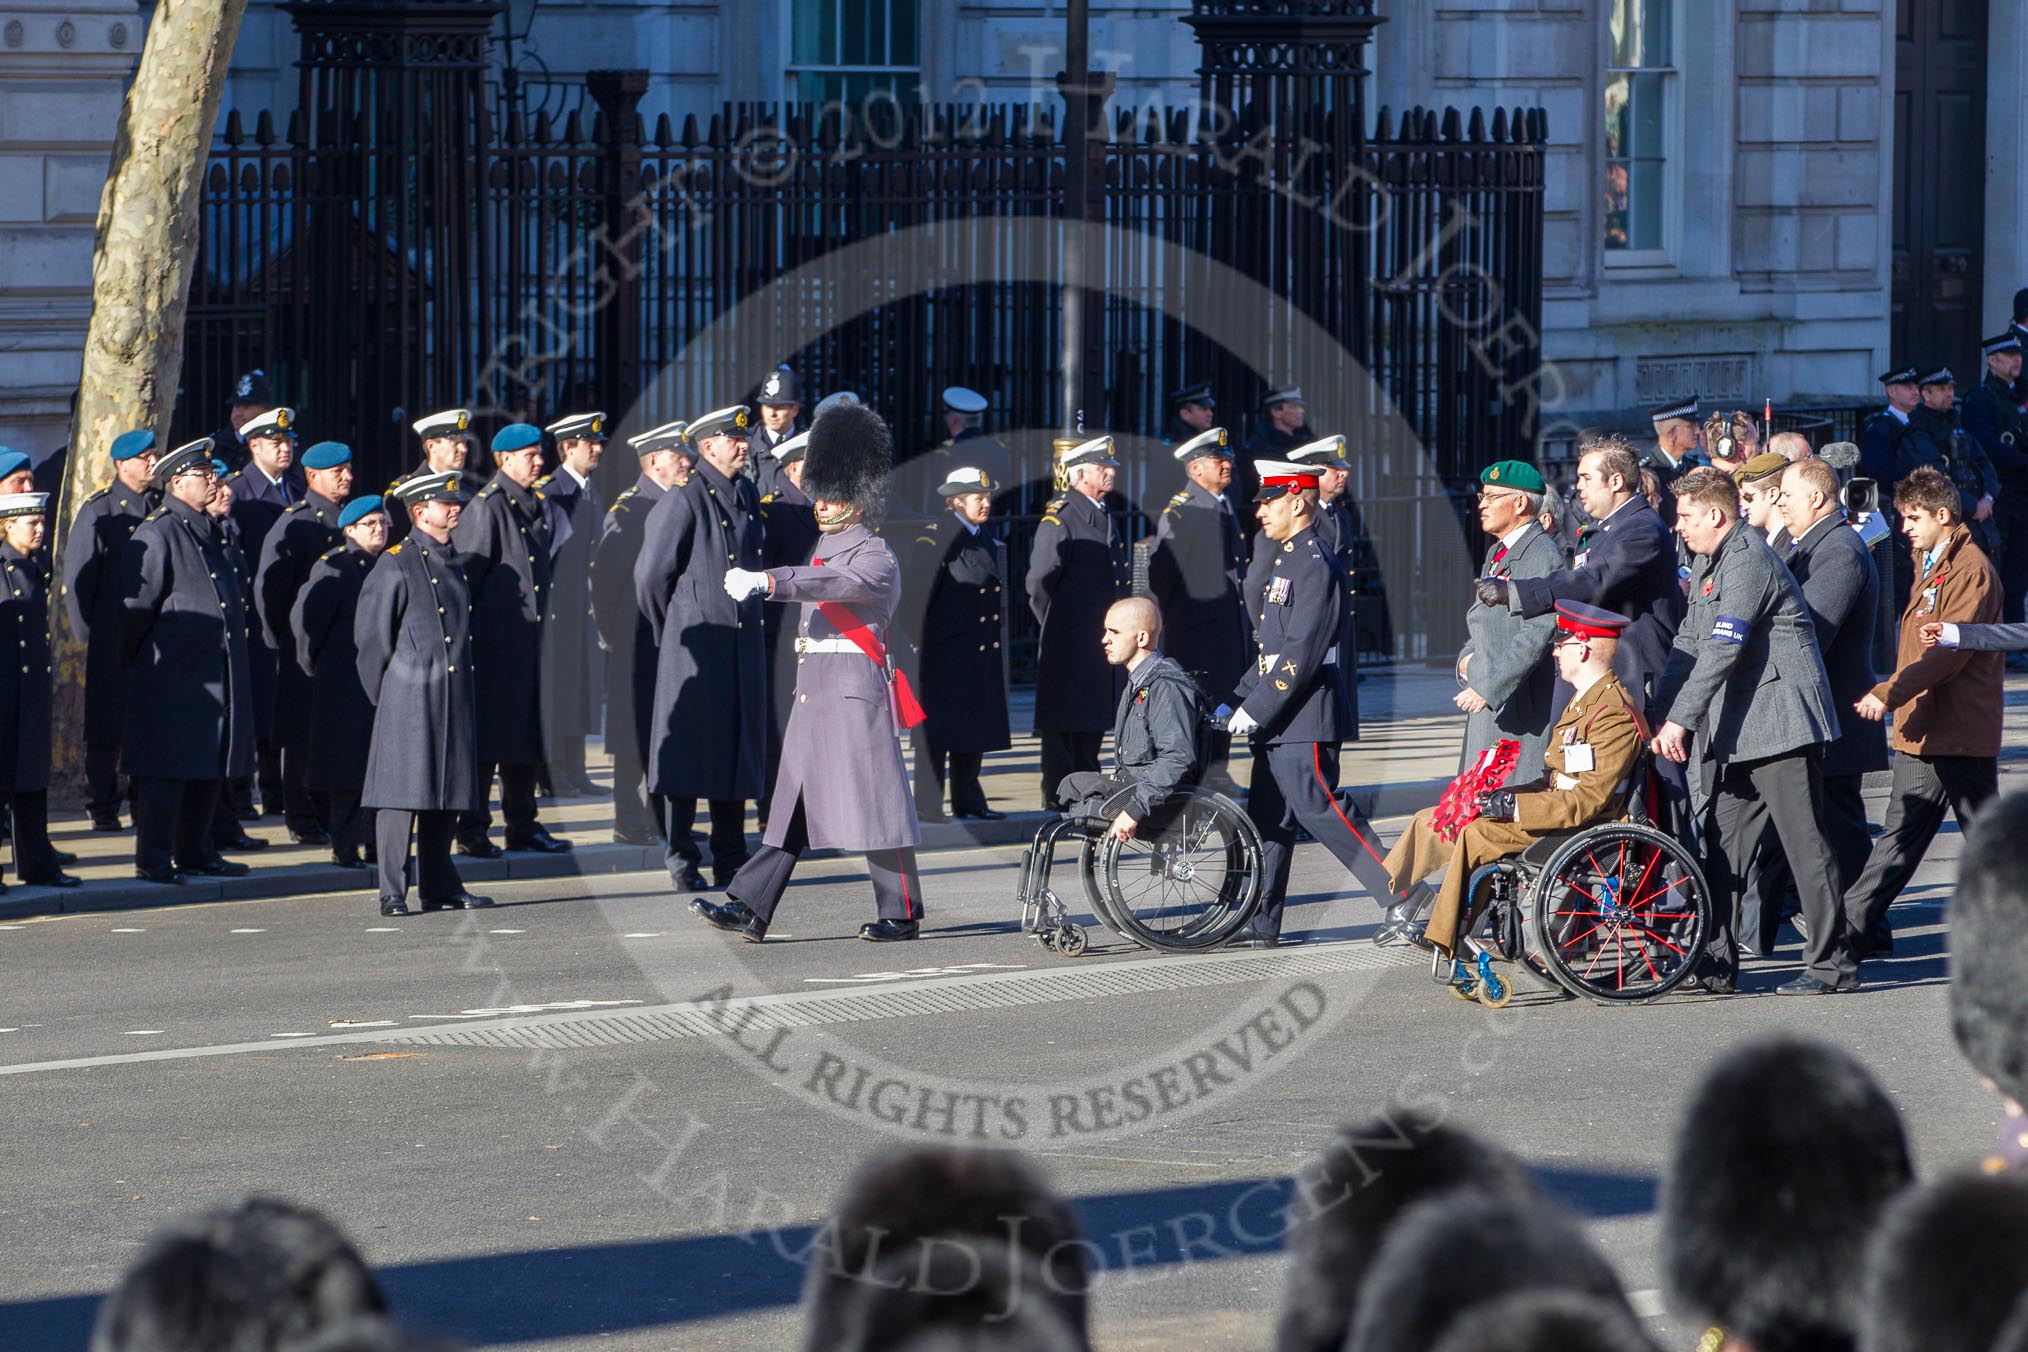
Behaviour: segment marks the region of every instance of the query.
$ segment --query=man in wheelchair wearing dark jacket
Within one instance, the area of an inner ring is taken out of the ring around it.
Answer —
[[[1117,839],[1131,839],[1159,806],[1196,783],[1202,768],[1202,697],[1194,681],[1174,660],[1159,653],[1161,618],[1155,602],[1141,596],[1115,601],[1106,614],[1102,639],[1108,662],[1127,669],[1127,685],[1117,711],[1113,731],[1115,766],[1111,772],[1071,772],[1062,779],[1057,794],[1064,812]]]

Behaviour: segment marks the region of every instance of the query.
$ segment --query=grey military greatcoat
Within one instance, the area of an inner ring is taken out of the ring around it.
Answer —
[[[359,682],[375,712],[362,792],[363,806],[411,811],[472,811],[483,805],[476,740],[477,710],[469,590],[456,553],[414,530],[408,539],[387,549],[375,563],[360,592],[354,624]]]
[[[338,520],[342,505],[311,491],[284,509],[261,545],[253,579],[261,640],[278,658],[272,742],[289,750],[308,750],[313,725],[306,715],[312,687],[309,672],[299,664],[298,645],[289,620],[298,594],[319,558],[343,541]]]
[[[734,603],[724,589],[725,574],[734,567],[756,572],[761,566],[762,531],[757,492],[743,476],[735,483],[701,460],[687,483],[667,493],[649,513],[634,573],[637,601],[648,622],[658,661],[649,736],[648,780],[651,791],[671,798],[752,799],[761,792],[764,765],[767,691],[761,603],[757,597]]]
[[[126,713],[125,674],[122,651],[119,569],[124,547],[142,521],[160,501],[152,490],[132,491],[117,480],[86,499],[76,514],[66,543],[63,568],[65,595],[74,631],[86,639],[85,739],[90,744],[113,745],[122,741]]]
[[[255,762],[253,695],[247,640],[249,617],[246,597],[219,528],[206,514],[170,497],[137,527],[121,559],[122,636],[128,675],[128,713],[120,768],[133,777],[184,780],[227,778],[252,774]]]
[[[358,794],[364,781],[375,711],[360,682],[355,624],[360,594],[378,558],[349,543],[325,552],[312,566],[293,603],[288,628],[295,645],[294,662],[310,676],[310,696],[299,717],[307,726],[305,783],[311,789]]]
[[[1519,742],[1519,759],[1508,782],[1525,784],[1543,776],[1543,746],[1555,714],[1555,669],[1548,653],[1557,629],[1555,612],[1524,619],[1509,606],[1489,607],[1474,599],[1466,614],[1469,637],[1461,653],[1465,666],[1465,685],[1486,700],[1488,708],[1468,716],[1461,761],[1461,770],[1503,737]],[[1529,523],[1510,548],[1496,544],[1487,551],[1481,577],[1538,578],[1557,572],[1565,565],[1561,549],[1537,524]]]
[[[800,796],[810,846],[860,853],[918,846],[921,838],[902,755],[890,672],[855,649],[804,652],[798,655],[795,702],[789,718],[765,843],[782,849]],[[855,525],[820,539],[811,565],[768,569],[773,586],[770,603],[801,602],[796,633],[803,640],[837,640],[842,635],[819,610],[819,602],[844,605],[886,648],[900,597],[899,569],[889,545],[865,525]]]

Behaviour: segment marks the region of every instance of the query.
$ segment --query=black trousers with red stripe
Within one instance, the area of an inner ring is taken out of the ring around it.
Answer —
[[[771,921],[802,852],[809,846],[804,802],[799,796],[781,847],[764,844],[741,866],[725,889],[729,899],[743,903],[764,921]],[[878,918],[886,920],[920,920],[923,915],[920,880],[914,848],[867,851],[866,857],[875,895]]]
[[[1382,908],[1400,900],[1391,887],[1378,837],[1348,794],[1336,790],[1339,750],[1336,744],[1290,742],[1254,747],[1256,761],[1246,807],[1263,841],[1265,887],[1262,908],[1250,926],[1256,934],[1280,935],[1297,824],[1327,848]]]

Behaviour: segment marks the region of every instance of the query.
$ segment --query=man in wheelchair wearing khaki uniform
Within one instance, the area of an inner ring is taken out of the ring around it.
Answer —
[[[1385,861],[1396,890],[1406,892],[1412,907],[1406,937],[1414,939],[1416,919],[1428,913],[1419,942],[1454,956],[1459,936],[1470,922],[1466,889],[1477,868],[1520,853],[1539,839],[1617,818],[1648,732],[1612,668],[1626,618],[1593,605],[1566,601],[1557,604],[1559,634],[1551,648],[1559,677],[1576,691],[1548,735],[1542,780],[1479,794],[1476,815],[1448,842],[1435,829],[1436,807],[1419,812]],[[1423,879],[1443,868],[1442,885],[1433,894]]]

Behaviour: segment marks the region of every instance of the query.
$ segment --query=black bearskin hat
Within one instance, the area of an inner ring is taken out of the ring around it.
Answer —
[[[1299,1174],[1291,1207],[1288,1277],[1276,1343],[1279,1352],[1338,1352],[1351,1325],[1362,1283],[1393,1223],[1405,1210],[1428,1197],[1462,1188],[1525,1203],[1541,1196],[1531,1174],[1518,1158],[1458,1128],[1441,1124],[1425,1128],[1384,1115],[1370,1121],[1345,1124]]]
[[[979,1352],[1089,1352],[1086,1338],[1068,1321],[1059,1295],[1051,1290],[1042,1265],[1030,1253],[994,1240],[969,1237],[958,1239],[930,1239],[892,1256],[858,1284],[832,1352],[881,1352],[906,1346],[912,1352],[946,1348]]]
[[[809,432],[801,489],[811,498],[851,504],[865,513],[868,524],[877,524],[886,507],[891,448],[889,432],[881,416],[863,405],[841,405],[831,408],[814,421]]]
[[[2028,1283],[2028,1178],[2010,1174],[1958,1176],[1906,1191],[1880,1218],[1864,1263],[1864,1296],[1858,1345],[1865,1352],[1987,1352],[2004,1330]]]
[[[1452,1193],[1421,1202],[1403,1215],[1388,1237],[1364,1284],[1345,1352],[1429,1352],[1469,1311],[1511,1295],[1554,1289],[1573,1292],[1627,1308],[1616,1273],[1573,1219],[1547,1203],[1514,1201],[1469,1193]]]
[[[1961,862],[1957,890],[1950,903],[1949,993],[1952,1027],[1958,1046],[1971,1065],[2017,1103],[2028,1103],[2028,991],[2022,976],[2028,969],[2028,793],[2017,791],[1986,804],[1973,824]]]
[[[1660,1352],[1656,1344],[1626,1304],[1570,1291],[1544,1290],[1509,1296],[1477,1307],[1460,1317],[1432,1352],[1537,1352],[1541,1349],[1554,1349],[1558,1352]]]
[[[1858,1276],[1867,1239],[1887,1204],[1911,1182],[1913,1172],[1903,1123],[1893,1103],[1859,1061],[1838,1048],[1780,1035],[1739,1047],[1714,1064],[1696,1088],[1678,1125],[1662,1190],[1659,1246],[1664,1289],[1679,1310],[1727,1331],[1761,1352],[1793,1352],[1850,1344],[1859,1303]]]

